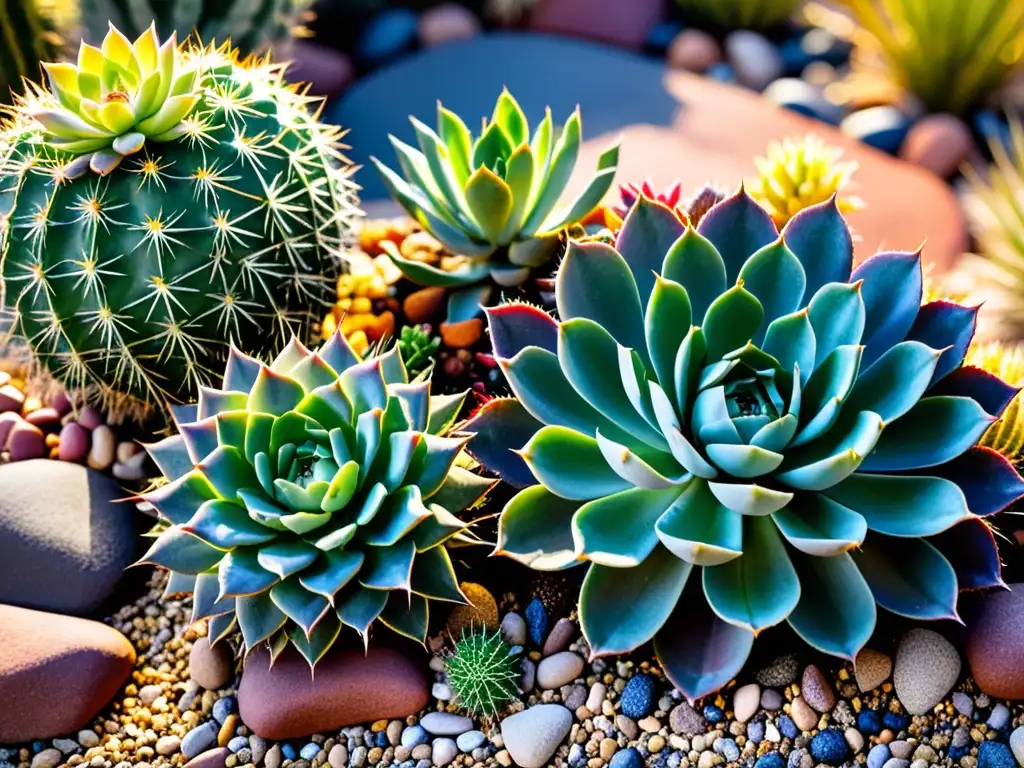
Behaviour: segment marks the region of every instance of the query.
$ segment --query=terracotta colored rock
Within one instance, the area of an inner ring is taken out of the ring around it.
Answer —
[[[419,324],[428,320],[442,308],[446,297],[445,289],[437,286],[421,288],[409,295],[403,302],[403,310],[408,321],[412,324]]]
[[[265,739],[284,740],[337,729],[344,726],[383,719],[404,718],[417,712],[425,706],[429,697],[429,686],[425,675],[426,663],[415,663],[396,650],[372,646],[368,652],[334,649],[318,663],[314,679],[307,661],[291,647],[285,651],[270,671],[268,652],[262,648],[254,651],[247,657],[238,691],[239,714],[246,726]]]
[[[131,672],[135,661],[135,652],[129,641],[116,630],[97,622],[4,605],[0,605],[0,703],[0,743],[10,744],[66,735],[84,727],[113,697]]]
[[[679,33],[671,42],[667,51],[666,59],[670,67],[701,73],[722,60],[723,56],[720,44],[712,35],[697,29],[686,29]]]
[[[623,141],[616,178],[619,182],[649,179],[660,189],[678,179],[687,194],[712,181],[732,190],[755,172],[753,157],[763,154],[768,142],[811,132],[844,151],[844,158],[857,161],[856,192],[868,205],[847,217],[857,236],[855,259],[862,260],[881,248],[914,249],[926,241],[923,256],[938,274],[950,269],[968,245],[963,214],[952,190],[931,172],[863,146],[859,141],[821,122],[772,105],[751,91],[702,78],[630,53],[580,41],[527,35],[492,34],[419,53],[363,79],[329,110],[328,120],[347,127],[360,137],[349,154],[354,163],[365,165],[372,154],[394,165],[394,152],[387,139],[388,132],[407,142],[416,142],[408,115],[434,123],[437,99],[463,116],[490,114],[497,94],[507,85],[534,125],[549,105],[560,123],[579,103],[584,119],[584,141],[574,174],[563,196],[567,200],[580,193],[592,178],[598,156],[619,137]],[[358,175],[366,215],[386,216],[401,212],[387,198],[382,182],[369,170]],[[623,13],[632,13],[635,3],[619,2]],[[580,90],[581,82],[598,82],[601,87]],[[607,200],[617,201],[617,185],[612,185]],[[390,97],[393,93],[403,93],[401,101]]]
[[[478,630],[485,625],[492,631],[499,626],[498,610],[495,599],[487,589],[481,585],[469,582],[464,582],[459,585],[470,602],[470,605],[456,605],[452,610],[446,623],[446,627],[450,635],[456,639],[460,638],[463,632],[469,633],[474,629]]]
[[[455,3],[446,3],[425,11],[419,16],[418,33],[421,43],[425,46],[433,46],[473,37],[481,33],[481,25],[477,16],[466,7]]]
[[[454,323],[441,323],[440,331],[444,344],[451,348],[460,349],[471,347],[479,341],[483,333],[483,321],[479,318],[470,318],[470,319]]]
[[[950,177],[963,164],[975,145],[970,129],[961,119],[949,114],[932,114],[924,117],[911,127],[900,148],[900,158],[927,169],[942,178]]]
[[[297,39],[291,42],[289,53],[292,63],[286,72],[288,81],[310,83],[312,94],[320,96],[334,96],[352,83],[355,77],[355,68],[350,59],[342,52],[320,45],[308,40]]]
[[[972,675],[984,692],[994,697],[1015,700],[1024,699],[1024,584],[1010,584],[1010,591],[991,591],[978,595],[972,610],[967,615],[966,655]]]
[[[531,27],[540,31],[586,38],[637,49],[642,46],[650,28],[664,17],[666,0],[631,0],[627,3],[620,0],[539,0],[531,16]]]
[[[218,689],[229,683],[234,674],[235,665],[230,646],[224,639],[211,648],[208,635],[196,640],[190,652],[190,675],[192,680],[202,687],[211,690]]]
[[[41,459],[0,466],[0,603],[86,616],[108,599],[123,574],[124,569],[133,563],[145,544],[138,536],[143,526],[132,504],[115,502],[126,494],[113,479],[76,464]]]
[[[38,427],[24,420],[20,420],[13,425],[8,436],[6,446],[12,462],[43,458],[46,454],[45,437],[43,431]]]

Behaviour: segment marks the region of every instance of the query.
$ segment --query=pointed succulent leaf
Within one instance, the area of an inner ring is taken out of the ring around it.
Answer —
[[[815,357],[815,366],[820,365],[832,352],[835,348],[844,345],[856,345],[860,343],[865,323],[865,308],[860,292],[859,284],[831,283],[822,287],[811,299],[808,306],[809,317],[814,333],[816,342]]]
[[[467,446],[467,452],[483,465],[499,475],[504,480],[515,487],[525,487],[536,482],[531,471],[522,458],[517,452],[530,441],[543,425],[527,412],[517,400],[505,398],[497,398],[487,402],[474,416],[460,428],[473,436]]]
[[[381,589],[356,588],[342,600],[337,601],[336,606],[337,614],[343,624],[351,627],[362,635],[366,635],[368,629],[381,613],[387,603],[389,591]]]
[[[648,352],[658,383],[671,398],[675,397],[674,377],[675,361],[679,350],[691,327],[691,304],[686,290],[678,283],[656,276],[654,288],[646,310],[645,325]]]
[[[667,250],[660,271],[662,277],[682,285],[686,290],[692,306],[692,322],[696,325],[703,325],[705,315],[711,303],[727,289],[726,267],[721,255],[710,241],[691,227],[687,227],[683,233]]]
[[[770,323],[776,319],[796,311],[802,306],[806,277],[800,262],[781,238],[753,253],[740,269],[739,276],[746,290],[755,296],[764,310],[764,323]],[[755,340],[760,342],[760,337],[756,335]]]
[[[948,560],[933,546],[924,539],[914,538],[895,539],[877,534],[869,535],[860,549],[850,553],[870,587],[876,601],[879,605],[896,614],[919,620],[958,619],[956,608],[958,589],[956,574]]]
[[[385,590],[404,590],[408,592],[411,587],[411,575],[415,553],[415,546],[411,540],[405,539],[393,545],[375,547],[366,552],[366,562],[358,577],[360,584],[368,589]]]
[[[615,247],[631,271],[639,292],[642,306],[646,307],[655,285],[655,275],[661,272],[665,256],[684,233],[685,225],[667,205],[641,195],[626,216],[617,237]]]
[[[796,495],[789,505],[773,514],[772,518],[789,544],[801,552],[816,557],[832,557],[855,548],[863,542],[867,531],[867,523],[863,516],[822,494],[812,493]]]
[[[810,556],[796,551],[791,557],[800,579],[802,589],[800,600],[787,620],[794,631],[813,647],[830,654],[852,660],[873,634],[877,615],[874,597],[862,573],[848,552],[829,557]]]
[[[944,532],[930,538],[929,542],[948,560],[956,575],[958,589],[963,590],[977,590],[995,587],[1005,587],[1001,574],[1001,563],[997,544],[991,526],[985,521],[975,517],[961,522]]]
[[[953,482],[937,477],[914,477],[890,475],[876,475],[860,472],[854,474],[835,486],[826,490],[826,495],[844,506],[861,514],[867,522],[868,528],[888,535],[908,538],[934,535],[965,519],[970,515],[963,492]]]
[[[553,352],[557,352],[557,323],[549,315],[539,308],[528,304],[518,303],[512,303],[485,309],[487,317],[492,348],[496,357],[510,359],[528,346],[533,346]]]
[[[468,604],[468,601],[460,588],[450,556],[444,546],[437,546],[417,553],[414,561],[412,575],[412,590],[419,596],[443,601]]]
[[[793,497],[792,493],[780,491],[754,484],[715,482],[709,482],[708,486],[718,501],[727,508],[744,515],[768,515],[787,505]]]
[[[252,648],[267,639],[286,624],[288,618],[277,606],[268,594],[255,594],[250,596],[240,597],[236,600],[236,614],[246,647]]]
[[[760,302],[739,282],[713,301],[706,314],[703,329],[706,342],[708,360],[715,361],[721,359],[726,353],[744,346],[749,341],[757,336],[765,316]]]
[[[941,477],[956,484],[964,494],[967,505],[973,515],[987,517],[1003,510],[1024,494],[1024,481],[1010,462],[1004,457],[987,447],[976,446],[947,463],[919,471],[918,474]]]
[[[660,663],[670,681],[692,702],[721,688],[738,675],[747,660],[754,643],[754,634],[746,629],[724,622],[711,610],[694,580],[654,639],[654,649]]]
[[[632,487],[630,483],[619,476],[606,463],[596,439],[567,428],[549,425],[541,428],[530,440],[520,453],[533,474],[546,488],[567,499],[587,500],[615,493]]]
[[[948,301],[940,300],[927,303],[921,307],[915,320],[906,337],[909,340],[920,341],[936,350],[944,350],[933,376],[933,383],[938,381],[962,364],[976,328],[978,307],[967,307]]]
[[[720,254],[726,266],[727,281],[732,282],[736,280],[743,265],[751,255],[778,238],[778,232],[769,214],[762,208],[741,188],[737,193],[714,206],[700,221],[697,231],[713,243]]]
[[[152,444],[143,445],[147,452],[163,476],[170,481],[177,480],[193,469],[194,464],[180,435],[173,435]]]
[[[681,493],[677,486],[659,490],[630,489],[588,502],[581,507],[572,518],[572,531],[577,558],[583,558],[598,564],[616,568],[630,568],[640,565],[659,545],[654,525]]]
[[[828,201],[806,208],[795,215],[783,229],[782,237],[788,247],[797,257],[803,266],[807,280],[805,296],[813,296],[824,284],[847,281],[851,273],[853,256],[853,243],[849,228],[839,210],[835,197]]]
[[[927,390],[941,353],[917,341],[907,341],[895,344],[881,354],[873,364],[861,373],[845,406],[847,410],[852,412],[869,410],[875,412],[887,423],[893,422],[912,408]],[[862,359],[862,366],[868,365],[867,360]]]
[[[743,538],[743,524],[741,515],[721,504],[711,492],[706,482],[695,478],[686,489],[656,522],[655,530],[662,545],[680,559],[700,566],[716,566],[742,556]]]
[[[862,342],[866,346],[864,363],[867,367],[894,345],[906,337],[916,318],[921,305],[922,279],[920,253],[898,252],[876,253],[858,266],[851,276],[852,281],[863,280],[861,294],[865,304],[865,325]]]
[[[537,570],[558,570],[577,564],[572,526],[573,517],[582,504],[555,495],[542,485],[534,485],[519,492],[509,501],[499,519],[497,544],[494,553],[508,556]]]
[[[484,239],[498,243],[512,210],[513,202],[513,193],[507,184],[487,167],[478,167],[467,181],[465,188],[466,202],[475,222],[479,225]]]
[[[153,543],[138,563],[157,565],[170,570],[188,574],[197,574],[205,572],[216,565],[223,559],[225,552],[207,543],[183,526],[178,525],[167,529]]]
[[[679,559],[663,547],[658,546],[640,565],[630,568],[613,568],[601,565],[591,565],[581,588],[579,604],[580,620],[582,631],[591,649],[591,658],[627,653],[652,639],[667,620],[678,601],[692,569],[692,565]]]

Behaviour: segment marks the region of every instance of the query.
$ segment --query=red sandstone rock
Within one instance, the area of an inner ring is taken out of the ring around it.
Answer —
[[[98,622],[10,606],[0,605],[0,703],[0,743],[17,743],[66,735],[84,727],[110,700],[125,681],[134,666],[135,652],[129,641],[117,631]]]
[[[977,597],[972,609],[967,614],[966,654],[972,674],[982,691],[994,697],[1015,700],[1024,699],[1024,584],[1010,584],[1010,591],[992,590]]]
[[[429,699],[429,688],[425,673],[426,663],[417,664],[397,651],[386,648],[371,648],[368,652],[334,649],[317,665],[314,676],[304,658],[292,648],[284,652],[270,670],[268,652],[261,648],[252,652],[246,660],[238,690],[239,713],[243,723],[264,739],[285,740],[337,729],[347,725],[383,719],[404,718],[421,710]]]

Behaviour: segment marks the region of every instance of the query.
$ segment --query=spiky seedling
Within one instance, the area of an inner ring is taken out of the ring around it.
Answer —
[[[428,333],[423,324],[412,326],[403,326],[399,337],[398,344],[411,376],[415,376],[431,368],[441,343],[441,338]]]
[[[1008,345],[997,342],[991,342],[971,346],[965,364],[976,366],[1015,387],[1024,387],[1024,345]],[[997,421],[983,435],[979,444],[993,449],[1012,461],[1019,462],[1024,458],[1024,412],[1021,407],[1021,394],[1017,393]]]
[[[923,305],[920,253],[877,253],[853,269],[853,240],[834,200],[803,210],[780,233],[766,211],[741,190],[712,208],[693,229],[662,204],[640,197],[614,243],[570,243],[556,280],[557,319],[518,307],[488,311],[496,357],[517,400],[489,400],[465,426],[476,459],[522,489],[501,513],[496,551],[540,570],[559,570],[588,562],[579,605],[581,628],[595,657],[625,653],[651,640],[667,676],[692,699],[725,685],[743,667],[758,632],[783,621],[818,650],[852,660],[872,635],[878,607],[922,621],[957,616],[958,590],[1000,584],[998,551],[985,520],[1024,492],[1024,482],[1006,459],[976,443],[1018,391],[997,378],[963,364],[978,309],[940,300]]]
[[[310,0],[208,0],[184,2],[168,0],[81,0],[81,15],[88,39],[98,41],[105,35],[108,20],[130,36],[138,36],[154,23],[165,34],[175,33],[182,40],[195,33],[200,40],[222,42],[228,40],[245,55],[262,51],[287,39],[300,24],[302,13],[310,6]]]
[[[410,383],[398,349],[362,361],[338,332],[314,353],[293,340],[269,367],[232,349],[221,389],[202,389],[197,406],[184,406],[176,412],[179,433],[147,448],[169,483],[143,496],[170,523],[141,560],[171,570],[176,591],[194,592],[193,621],[209,617],[211,643],[222,639],[237,626],[248,651],[269,640],[274,658],[291,642],[314,666],[347,625],[365,638],[376,621],[421,643],[426,639],[430,600],[466,603],[446,547],[454,541],[474,542],[457,514],[478,502],[494,483],[457,465],[465,440],[446,436],[466,395],[430,397],[430,381]]]
[[[0,246],[6,305],[18,315],[15,330],[27,339],[38,361],[70,389],[83,388],[112,405],[147,406],[158,401],[193,399],[224,362],[230,340],[254,353],[275,352],[328,301],[338,252],[348,242],[357,212],[350,165],[340,152],[341,129],[317,122],[316,102],[282,80],[282,68],[266,59],[239,60],[231,48],[176,47],[174,35],[161,45],[152,27],[133,43],[112,28],[100,49],[83,44],[77,64],[47,64],[50,88],[35,87],[22,97],[0,132]]]
[[[472,714],[492,717],[500,713],[518,694],[520,656],[512,654],[512,648],[504,641],[500,629],[488,634],[485,629],[480,632],[463,633],[454,650],[445,660],[445,671],[457,704]]]
[[[773,141],[768,145],[766,156],[754,158],[759,175],[749,183],[750,195],[768,211],[777,227],[781,229],[799,211],[827,200],[847,187],[857,166],[856,161],[841,161],[843,149],[828,145],[818,136],[810,134],[800,138],[786,138],[781,142]],[[864,205],[858,198],[843,195],[838,200],[840,210],[846,212],[857,210]]]
[[[545,265],[555,253],[563,228],[579,221],[596,208],[612,183],[618,160],[617,144],[599,155],[596,172],[585,189],[569,205],[558,205],[579,157],[582,127],[578,109],[560,129],[553,125],[550,110],[532,135],[526,116],[507,89],[499,96],[491,119],[484,122],[480,135],[474,137],[460,117],[438,104],[438,131],[411,117],[419,149],[391,137],[402,175],[371,157],[393,198],[452,254],[458,255],[449,270],[405,258],[391,242],[380,243],[400,269],[415,283],[455,289],[448,301],[448,323],[458,323],[475,318],[492,297],[494,285],[513,287],[525,283],[534,268]]]
[[[735,29],[764,29],[780,24],[792,17],[798,7],[803,4],[803,0],[676,0],[689,21],[701,24],[719,31],[727,31]]]

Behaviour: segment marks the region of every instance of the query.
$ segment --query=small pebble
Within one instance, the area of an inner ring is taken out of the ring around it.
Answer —
[[[503,637],[508,644],[514,646],[521,646],[525,645],[527,637],[527,626],[525,621],[518,613],[510,612],[503,617],[500,627]]]
[[[817,760],[828,765],[840,765],[848,753],[849,748],[843,733],[834,728],[826,728],[817,733],[810,741],[810,754]]]
[[[815,710],[820,713],[830,712],[836,703],[836,696],[821,670],[816,665],[809,665],[803,672],[801,683],[801,694],[804,700]]]
[[[608,764],[610,768],[644,768],[644,759],[640,752],[634,747],[631,747],[614,754]]]
[[[459,755],[459,750],[456,743],[452,738],[442,737],[434,740],[432,747],[432,764],[438,767],[445,766],[452,762]]]
[[[783,74],[783,63],[776,47],[764,37],[757,33],[746,30],[739,30],[727,35],[725,42],[726,55],[740,82],[750,88],[760,91]]]
[[[172,735],[167,735],[159,738],[156,743],[155,748],[158,755],[168,756],[177,753],[181,747],[182,741],[178,736]]]
[[[480,730],[473,730],[462,734],[457,738],[456,742],[459,749],[465,753],[470,753],[475,749],[482,746],[486,743],[486,737]]]
[[[31,763],[31,768],[55,768],[63,761],[63,757],[61,751],[54,748],[50,748],[41,751],[37,754],[33,756]]]
[[[544,690],[554,690],[573,681],[579,677],[583,671],[585,661],[578,655],[569,651],[562,651],[541,660],[537,667],[537,683]]]
[[[639,719],[646,715],[653,708],[655,697],[655,686],[654,679],[649,675],[640,673],[635,675],[628,680],[620,698],[621,710],[624,715],[633,719]]]
[[[741,687],[736,690],[733,699],[733,706],[734,716],[737,721],[743,723],[747,722],[758,710],[760,703],[760,687],[755,682]]]
[[[538,648],[542,647],[548,631],[548,613],[540,598],[534,597],[528,605],[525,612],[525,616],[529,637],[532,643]]]
[[[869,750],[866,763],[868,768],[882,768],[886,762],[890,759],[891,755],[890,751],[887,745],[883,744],[876,744]]]
[[[670,67],[701,73],[706,71],[712,66],[722,61],[723,53],[719,44],[715,37],[703,31],[693,28],[680,31],[672,40],[667,49],[666,58],[667,62]]]
[[[798,697],[792,702],[791,709],[791,715],[796,727],[805,732],[811,731],[816,727],[818,720],[818,715],[807,703],[802,697]]]
[[[548,656],[565,650],[576,636],[577,632],[576,624],[568,619],[562,618],[555,623],[543,645],[542,654]]]
[[[470,718],[446,712],[431,712],[421,717],[420,724],[427,732],[437,736],[457,736],[471,730],[473,726],[473,722]]]

